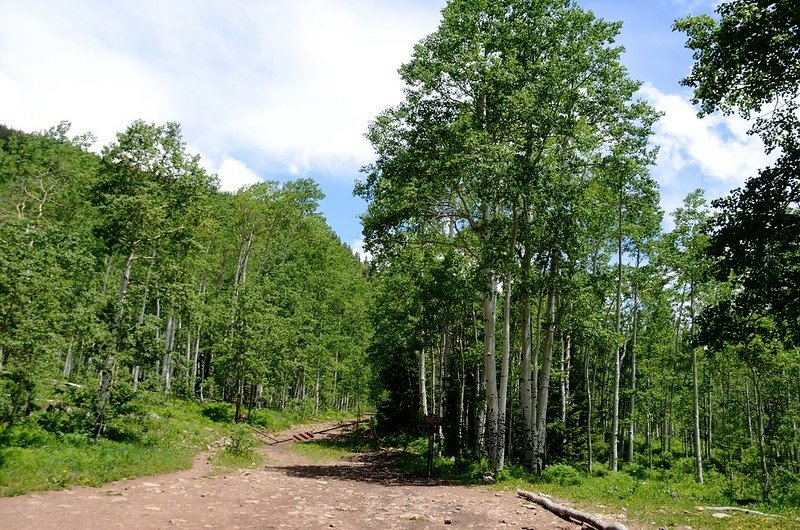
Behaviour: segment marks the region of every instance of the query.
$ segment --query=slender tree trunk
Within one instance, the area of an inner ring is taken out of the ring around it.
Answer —
[[[425,351],[423,346],[419,351],[418,360],[418,378],[420,397],[420,404],[423,416],[428,416],[428,410],[427,387],[426,380]]]
[[[703,484],[702,453],[700,430],[699,384],[697,353],[697,348],[692,345],[692,363],[693,385],[694,425],[694,450],[696,474],[695,478],[698,484]],[[695,302],[694,289],[694,281],[692,280],[690,288],[690,336],[694,339],[694,327],[695,321],[694,306]]]
[[[755,443],[754,433],[753,426],[751,408],[751,402],[749,390],[749,383],[745,378],[745,384],[744,393],[746,409],[747,419],[747,423],[749,439],[751,444]]]
[[[532,471],[533,455],[533,428],[534,414],[531,383],[531,356],[532,344],[531,321],[531,290],[529,285],[531,262],[530,252],[526,250],[523,258],[522,277],[522,285],[524,290],[523,299],[523,309],[521,339],[522,344],[521,359],[520,388],[520,397],[523,421],[523,464],[527,471]]]
[[[569,377],[571,358],[571,346],[572,342],[571,335],[568,333],[563,336],[562,343],[560,365],[561,378],[560,379],[561,401],[560,408],[561,416],[560,418],[565,428],[567,423],[567,412],[570,392]],[[565,434],[566,437],[566,429]]]
[[[177,323],[172,311],[170,311],[167,320],[167,324],[165,332],[165,349],[163,357],[162,374],[162,379],[164,396],[167,397],[171,389],[172,359],[172,354],[174,350],[174,342]]]
[[[634,459],[635,443],[635,412],[637,385],[637,349],[638,327],[638,308],[639,304],[638,293],[638,275],[641,258],[641,253],[638,248],[636,253],[635,274],[633,280],[632,336],[631,351],[631,389],[630,404],[628,442],[627,462],[631,463]]]
[[[589,473],[592,473],[593,469],[593,442],[592,438],[593,434],[592,429],[592,413],[593,409],[592,398],[592,388],[590,374],[590,352],[588,346],[584,345],[584,371],[587,400],[587,452],[588,460],[587,465]]]
[[[113,377],[116,370],[116,351],[120,348],[121,332],[120,328],[124,317],[125,302],[131,278],[132,265],[136,257],[135,248],[130,251],[124,267],[117,299],[117,308],[113,330],[114,344],[106,359],[104,368],[101,372],[101,381],[98,396],[98,404],[95,413],[95,426],[94,433],[95,437],[101,436],[105,429],[105,409],[110,396],[113,383]],[[111,258],[109,257],[109,268],[111,265]]]
[[[339,364],[339,356],[340,354],[337,346],[335,353],[335,358],[333,378],[332,389],[332,398],[335,404],[337,402],[338,393],[338,380],[339,370],[338,372]],[[341,409],[337,404],[337,408]]]
[[[430,364],[431,368],[430,377],[429,403],[429,410],[432,415],[437,415],[437,386],[436,375],[437,371],[436,358],[436,352],[438,349],[438,344],[437,347],[432,347],[429,349],[430,353]]]
[[[763,402],[758,378],[758,374],[755,367],[751,367],[751,373],[753,380],[756,402],[756,409],[758,432],[758,441],[760,460],[762,471],[762,497],[764,502],[768,502],[771,488],[771,479],[767,462],[764,423],[764,419]]]
[[[496,358],[496,316],[497,294],[497,281],[494,274],[490,272],[491,276],[483,296],[484,346],[484,378],[486,397],[486,412],[487,416],[486,429],[486,447],[492,469],[496,471],[500,471],[498,456],[498,445],[503,443],[498,438],[499,403]]]
[[[614,384],[613,389],[612,412],[611,453],[610,466],[612,471],[618,471],[619,427],[619,405],[621,370],[621,346],[617,344],[614,350]],[[618,236],[617,240],[618,248],[618,254],[616,292],[616,333],[618,340],[621,335],[621,309],[622,297],[621,293],[622,283],[622,245],[623,235],[622,216],[623,212],[622,199],[622,185],[620,185],[618,211]]]
[[[200,360],[199,355],[201,335],[201,326],[197,324],[194,340],[191,363],[189,387],[191,393],[194,394],[197,385],[198,365]]]
[[[547,412],[551,374],[554,339],[556,327],[556,304],[557,258],[554,252],[551,268],[551,284],[548,289],[547,304],[547,330],[542,367],[538,383],[538,400],[536,412],[536,423],[533,470],[537,475],[543,471],[546,457],[546,434]]]
[[[73,369],[73,351],[74,341],[70,340],[68,347],[67,353],[64,366],[63,375],[65,378],[69,378],[71,376]],[[2,366],[0,364],[0,370],[2,370]],[[0,358],[2,357],[0,354]]]
[[[497,454],[497,471],[502,470],[504,466],[506,442],[506,433],[507,421],[506,417],[508,397],[508,388],[510,357],[511,335],[511,300],[512,276],[510,272],[505,277],[504,294],[503,323],[503,341],[500,378],[498,401],[499,409],[498,413]]]
[[[315,391],[315,415],[319,414],[320,407],[321,391],[321,355],[318,353],[316,370]]]

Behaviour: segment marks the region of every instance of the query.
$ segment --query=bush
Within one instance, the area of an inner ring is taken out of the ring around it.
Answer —
[[[546,482],[558,484],[564,486],[578,486],[583,482],[585,475],[571,466],[564,464],[555,464],[545,468],[541,475],[542,480]]]
[[[695,472],[695,462],[694,458],[690,457],[683,457],[675,460],[672,464],[672,468],[675,473],[679,475],[686,475],[693,476]]]
[[[638,463],[631,463],[623,465],[622,471],[635,478],[641,480],[647,479],[648,472],[647,468]]]
[[[43,447],[55,441],[55,436],[41,428],[37,424],[29,422],[25,422],[5,430],[0,435],[0,446],[5,447],[33,448],[38,447]]]
[[[91,434],[95,426],[95,418],[94,411],[96,407],[95,392],[91,391],[86,387],[67,387],[57,389],[54,396],[58,399],[50,404],[44,412],[37,417],[37,421],[42,428],[52,433],[59,434],[77,433],[82,434]]]
[[[220,402],[211,402],[204,405],[202,409],[202,415],[214,422],[221,423],[229,423],[233,421],[234,417],[234,410],[231,404]]]
[[[235,454],[246,454],[257,444],[250,430],[243,425],[233,425],[230,430],[230,444],[225,448],[228,451]]]

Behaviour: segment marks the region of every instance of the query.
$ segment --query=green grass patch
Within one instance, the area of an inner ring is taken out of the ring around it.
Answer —
[[[137,418],[121,417],[109,422],[109,428],[115,439],[101,438],[96,440],[86,435],[73,433],[54,433],[44,430],[33,417],[18,425],[0,434],[0,496],[17,495],[40,490],[60,489],[74,485],[98,486],[111,481],[190,468],[195,455],[223,435],[223,430],[201,416],[199,405],[181,401],[171,401],[152,408],[145,416]]]
[[[231,425],[228,431],[229,437],[228,444],[220,451],[213,455],[211,462],[215,468],[229,469],[230,468],[253,468],[258,467],[263,463],[264,459],[263,455],[254,449],[262,442],[255,439],[251,431],[245,425]]]
[[[775,518],[728,512],[729,517],[718,519],[712,516],[713,512],[701,508],[709,506],[738,506],[727,494],[730,485],[725,477],[711,470],[706,472],[706,483],[701,486],[694,481],[691,467],[653,470],[634,466],[612,473],[603,464],[597,464],[592,474],[565,464],[550,465],[539,477],[524,472],[520,466],[509,466],[490,484],[492,488],[503,491],[525,490],[547,494],[557,499],[568,500],[571,505],[591,513],[606,514],[609,518],[624,522],[628,520],[644,527],[661,528],[691,527],[696,530],[750,529],[755,530],[800,528],[800,508],[793,506],[754,504],[746,508],[783,517]],[[484,477],[489,471],[487,463],[436,457],[434,461],[433,476],[460,484],[486,484]],[[427,476],[427,439],[417,439],[409,443],[396,462],[400,471],[412,476]]]
[[[372,436],[370,429],[362,424],[358,429],[345,434],[322,439],[293,444],[294,451],[313,460],[322,462],[340,460],[353,453],[361,453],[373,451],[379,448],[379,444]]]
[[[260,442],[247,426],[233,424],[234,408],[231,404],[214,402],[202,404],[192,401],[174,399],[165,402],[159,392],[140,391],[135,396],[131,393],[108,421],[105,437],[96,440],[87,434],[93,426],[89,403],[79,395],[71,398],[70,405],[47,411],[39,411],[12,427],[0,431],[0,496],[19,495],[35,491],[61,489],[76,485],[98,486],[116,480],[164,473],[190,468],[196,455],[209,447],[212,442],[225,438],[231,441],[212,457],[212,464],[218,469],[257,467],[263,463],[263,455],[255,448]],[[261,409],[253,412],[251,419],[253,425],[267,431],[280,431],[305,422],[351,417],[342,413],[325,413],[312,418],[295,411],[281,412]],[[328,454],[343,455],[346,451],[327,447]]]
[[[306,442],[293,444],[292,450],[297,453],[317,462],[328,462],[343,459],[352,452],[344,448],[323,444],[325,443],[321,442]]]
[[[525,473],[518,467],[509,468],[494,487],[503,490],[523,489],[547,494],[556,498],[569,499],[579,508],[591,512],[605,513],[611,517],[624,521],[621,515],[642,525],[658,528],[671,528],[681,526],[688,526],[696,530],[710,529],[767,529],[800,528],[800,511],[795,508],[776,506],[755,505],[748,508],[785,517],[781,518],[772,518],[729,512],[730,517],[719,519],[712,516],[713,512],[701,508],[708,506],[736,506],[733,502],[724,495],[724,478],[712,472],[707,474],[705,485],[698,485],[691,475],[676,475],[661,471],[648,471],[639,479],[623,471],[611,472],[602,466],[597,466],[595,473],[590,475],[565,465],[548,467],[556,470],[550,472],[546,469],[540,478]]]

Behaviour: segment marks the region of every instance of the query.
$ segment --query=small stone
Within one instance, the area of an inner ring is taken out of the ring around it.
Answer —
[[[714,513],[713,512],[712,517],[719,519],[725,519],[731,517],[729,514],[723,513]]]
[[[444,522],[445,525],[451,525],[452,523],[453,522],[449,519],[445,519]]]

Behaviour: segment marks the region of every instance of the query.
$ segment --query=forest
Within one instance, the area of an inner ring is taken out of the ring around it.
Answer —
[[[699,15],[674,22],[694,53],[695,65],[686,80],[703,115],[719,112],[744,116],[776,160],[725,197],[709,202],[701,188],[687,194],[681,207],[665,217],[651,169],[659,152],[651,137],[659,116],[621,63],[620,24],[601,19],[570,1],[450,0],[437,30],[421,40],[399,72],[405,85],[404,100],[376,117],[367,132],[376,155],[353,190],[368,203],[362,222],[371,261],[363,262],[338,238],[319,211],[320,187],[312,180],[266,181],[226,194],[187,147],[178,124],[135,122],[98,150],[90,133],[75,134],[66,121],[40,133],[0,128],[0,444],[17,428],[34,426],[59,436],[124,439],[131,427],[131,405],[141,393],[206,404],[229,403],[236,422],[250,422],[258,410],[377,412],[378,432],[395,440],[425,435],[425,417],[442,418],[435,437],[440,460],[480,463],[483,474],[498,480],[517,467],[532,475],[624,472],[641,481],[665,470],[682,470],[697,482],[722,484],[728,499],[800,506],[800,75],[800,12],[791,1],[730,0],[717,6],[717,19]]]
[[[676,21],[674,29],[684,32],[697,63],[683,83],[693,89],[703,114],[737,112],[755,121],[751,133],[759,135],[778,160],[726,197],[708,204],[701,189],[690,192],[671,216],[671,230],[665,232],[657,182],[649,175],[658,149],[650,140],[658,113],[636,94],[640,84],[630,78],[620,61],[622,48],[613,44],[621,25],[602,20],[571,2],[485,1],[450,1],[437,31],[421,41],[399,72],[406,86],[405,101],[377,116],[368,133],[378,156],[355,191],[369,201],[363,229],[373,255],[374,327],[370,353],[383,395],[377,407],[391,425],[414,428],[421,414],[441,416],[442,454],[459,459],[485,457],[489,469],[500,476],[509,461],[537,475],[556,464],[590,473],[623,470],[644,479],[652,469],[686,468],[701,485],[707,475],[724,482],[731,499],[775,499],[797,505],[800,464],[800,359],[798,355],[800,252],[800,176],[798,172],[798,9],[789,2],[728,1],[719,7],[720,23],[705,15]]]
[[[309,411],[358,408],[365,399],[370,370],[366,362],[368,285],[364,266],[337,237],[317,211],[322,194],[314,181],[263,182],[231,194],[217,192],[215,178],[200,167],[198,157],[187,153],[178,124],[157,125],[136,121],[98,154],[88,151],[91,135],[71,136],[66,122],[42,133],[23,133],[5,128],[2,132],[0,196],[2,200],[0,296],[2,310],[0,352],[0,420],[7,428],[41,406],[37,399],[52,398],[42,421],[56,430],[80,430],[99,436],[115,429],[114,416],[140,387],[164,395],[234,403],[237,422],[247,417],[255,407],[292,408]]]

